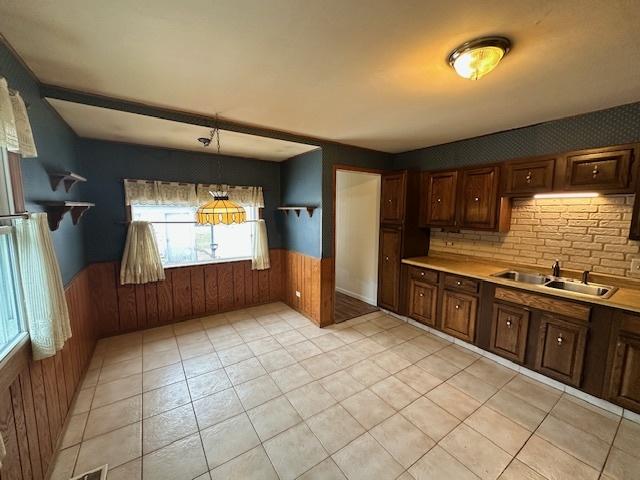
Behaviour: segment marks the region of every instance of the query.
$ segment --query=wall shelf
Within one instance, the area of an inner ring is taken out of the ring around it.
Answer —
[[[301,216],[300,215],[301,211],[306,210],[310,218],[312,217],[315,209],[319,207],[316,206],[283,206],[276,209],[284,212],[287,217],[290,211],[295,212],[297,217]]]
[[[73,186],[77,183],[82,182],[86,182],[87,179],[73,172],[69,171],[63,172],[52,172],[48,173],[50,180],[51,185],[53,190],[56,191],[59,185],[63,183],[66,192],[69,192]]]
[[[39,203],[46,208],[50,230],[54,231],[58,229],[62,219],[67,212],[71,212],[72,221],[74,225],[77,225],[80,219],[86,211],[96,205],[93,203],[85,202],[63,201],[49,201]]]

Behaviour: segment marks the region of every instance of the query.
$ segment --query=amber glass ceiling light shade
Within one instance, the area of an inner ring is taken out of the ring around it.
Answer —
[[[244,208],[229,200],[228,196],[222,193],[209,193],[213,196],[212,200],[199,207],[196,213],[196,222],[199,224],[207,224],[212,225],[223,224],[228,225],[236,223],[244,223],[246,220],[246,213]]]
[[[449,63],[461,77],[473,80],[477,80],[493,70],[507,53],[510,51],[511,45],[510,41],[504,37],[484,37],[467,42],[458,47],[450,54],[448,59]]]

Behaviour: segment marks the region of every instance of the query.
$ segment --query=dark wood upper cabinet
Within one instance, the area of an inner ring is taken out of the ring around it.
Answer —
[[[382,176],[381,195],[381,223],[403,223],[405,216],[405,202],[406,192],[407,172],[385,174]]]
[[[505,163],[505,181],[503,194],[513,196],[521,195],[525,196],[538,193],[551,192],[554,186],[554,178],[556,161],[555,157],[546,159],[530,160],[520,160],[510,161]]]
[[[455,226],[456,220],[456,207],[458,183],[458,171],[450,171],[430,173],[425,172],[422,176],[422,193],[421,198],[420,221],[421,226]]]
[[[633,156],[634,151],[631,147],[626,149],[605,149],[601,151],[592,151],[592,153],[570,154],[566,156],[565,190],[586,190],[623,192],[631,188]]]
[[[462,171],[460,203],[460,213],[459,224],[461,228],[491,230],[496,228],[497,222],[498,191],[499,167],[485,167],[487,168],[470,169]]]
[[[397,227],[381,227],[380,232],[379,259],[379,271],[378,302],[380,306],[396,312],[399,307],[399,292],[401,260],[402,236],[402,230]]]

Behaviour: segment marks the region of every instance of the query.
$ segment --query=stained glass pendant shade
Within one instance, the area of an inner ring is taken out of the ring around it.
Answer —
[[[223,224],[227,225],[235,223],[244,223],[246,220],[246,213],[244,208],[229,200],[228,196],[221,192],[211,193],[213,199],[199,207],[196,213],[196,222],[199,224]]]
[[[238,224],[246,222],[246,214],[245,209],[234,202],[230,200],[226,192],[208,192],[212,195],[213,199],[205,203],[198,208],[196,212],[196,223],[203,225],[215,225],[222,224],[229,225],[234,223]],[[221,172],[220,148],[219,128],[217,127],[211,130],[209,138],[203,137],[197,139],[206,149],[215,137],[217,142],[218,164],[219,175]]]

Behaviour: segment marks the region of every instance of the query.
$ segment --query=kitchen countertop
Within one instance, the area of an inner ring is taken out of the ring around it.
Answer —
[[[520,283],[509,280],[491,276],[491,275],[508,269],[529,272],[549,274],[551,270],[527,266],[489,262],[473,258],[461,256],[457,257],[452,256],[431,255],[404,259],[401,261],[406,264],[464,276],[501,285],[583,302],[622,309],[633,312],[640,313],[640,283],[623,279],[619,282],[630,283],[638,283],[638,288],[626,286],[620,286],[620,283],[612,281],[608,282],[600,277],[593,283],[603,283],[619,287],[610,298],[596,298],[562,290],[556,290],[543,286]]]

